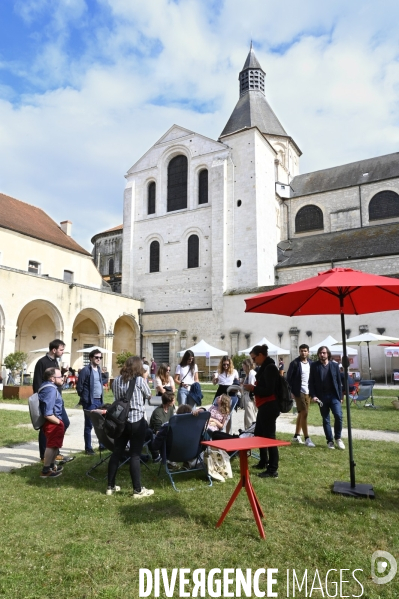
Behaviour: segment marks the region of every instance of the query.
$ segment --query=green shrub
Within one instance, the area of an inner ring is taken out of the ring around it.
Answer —
[[[17,351],[8,355],[4,359],[4,366],[11,370],[12,374],[19,372],[23,369],[24,364],[27,360],[28,356],[27,354],[21,351]]]
[[[128,351],[126,351],[119,354],[117,354],[116,358],[117,364],[119,368],[122,368],[127,359],[135,354],[132,353]]]

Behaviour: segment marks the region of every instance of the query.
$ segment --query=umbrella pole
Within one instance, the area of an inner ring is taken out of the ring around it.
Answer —
[[[350,475],[350,483],[335,481],[333,487],[333,492],[338,494],[355,497],[363,497],[374,498],[374,493],[372,485],[366,484],[360,484],[356,485],[355,478],[355,465],[353,451],[352,437],[351,414],[349,394],[348,371],[349,361],[347,355],[346,337],[345,330],[345,320],[343,304],[343,297],[340,296],[340,305],[341,327],[343,346],[343,358],[342,362],[344,369],[344,385],[346,397],[347,422],[348,434],[349,455]]]
[[[371,368],[370,353],[370,344],[367,340],[368,359],[369,367],[369,380],[372,380]],[[375,407],[374,404],[373,391],[373,387],[372,385],[371,396],[371,406],[368,404],[369,407]]]

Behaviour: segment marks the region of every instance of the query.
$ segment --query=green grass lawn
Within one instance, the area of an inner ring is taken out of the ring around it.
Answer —
[[[37,440],[38,434],[32,427],[29,413],[25,412],[15,411],[1,410],[0,415],[0,447],[10,446],[35,440]]]
[[[323,582],[329,569],[362,569],[356,576],[365,589],[361,596],[370,599],[397,599],[399,588],[395,581],[381,588],[370,580],[370,558],[375,549],[386,550],[399,558],[399,531],[398,527],[399,477],[398,445],[354,440],[357,481],[374,484],[376,500],[356,500],[333,495],[330,490],[334,480],[349,480],[348,452],[326,450],[322,437],[315,439],[318,446],[311,450],[302,446],[290,446],[280,450],[280,479],[273,480],[252,479],[265,515],[266,541],[260,539],[246,496],[242,492],[220,529],[214,527],[238,480],[238,461],[233,461],[234,479],[208,487],[202,475],[182,475],[177,483],[180,493],[175,493],[166,479],[157,477],[157,466],[150,464],[150,472],[142,468],[142,483],[156,492],[153,497],[140,501],[132,500],[129,472],[125,466],[119,473],[117,482],[122,488],[121,494],[105,497],[105,480],[95,482],[84,475],[95,458],[79,454],[75,461],[65,467],[63,475],[55,480],[40,480],[38,465],[27,467],[10,474],[0,474],[0,533],[3,540],[0,550],[0,597],[11,599],[137,599],[139,568],[179,568],[253,568],[278,568],[278,597],[286,597],[286,569],[295,569],[300,581],[306,569],[312,582],[316,568]],[[343,596],[360,596],[361,589],[346,570],[342,579],[353,581],[343,586]],[[308,595],[297,590],[295,597],[309,596],[309,586]],[[312,597],[324,597],[319,590],[312,593]],[[337,580],[337,572],[331,572],[332,580]],[[334,587],[329,587],[330,596],[334,596]],[[106,473],[104,464],[98,476]],[[267,590],[261,581],[260,590]]]

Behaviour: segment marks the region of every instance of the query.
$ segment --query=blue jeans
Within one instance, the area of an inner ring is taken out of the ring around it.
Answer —
[[[44,434],[41,429],[40,429],[38,438],[40,459],[44,459],[44,455],[46,448],[46,438]],[[70,425],[70,422],[68,417],[63,403],[62,407],[62,411],[61,418],[63,422],[65,427],[65,432]]]
[[[93,427],[90,417],[85,414],[84,417],[84,433],[85,451],[92,451],[91,431]],[[90,411],[100,408],[102,404],[102,399],[92,399],[94,401],[83,408]]]
[[[334,417],[334,439],[341,439],[342,429],[342,408],[340,400],[333,396],[328,395],[322,397],[323,407],[319,407],[323,422],[323,427],[327,442],[333,442],[333,437],[330,422],[330,410]]]
[[[178,405],[180,405],[188,403],[187,400],[189,393],[189,389],[179,386],[177,397],[177,398]]]

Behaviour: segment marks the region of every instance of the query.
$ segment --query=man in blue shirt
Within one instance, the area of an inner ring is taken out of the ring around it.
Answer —
[[[100,408],[103,403],[103,394],[102,371],[100,366],[102,358],[101,350],[95,349],[90,352],[89,357],[90,363],[80,371],[77,386],[77,392],[80,398],[80,402],[84,410],[92,410]],[[89,455],[94,455],[91,438],[92,424],[89,416],[85,414],[84,419],[84,431],[85,453]]]
[[[330,410],[334,416],[334,437],[336,445],[340,449],[346,449],[341,437],[342,429],[342,384],[338,365],[335,361],[331,360],[331,353],[328,347],[322,346],[317,351],[318,360],[310,365],[309,388],[309,393],[313,401],[321,400],[322,406],[319,404],[320,411],[323,421],[323,426],[328,448],[335,449],[332,431],[330,423]]]
[[[41,428],[46,438],[46,448],[44,454],[44,461],[43,468],[40,475],[41,478],[54,478],[62,475],[62,466],[55,466],[55,461],[59,451],[62,446],[65,433],[65,426],[62,419],[63,402],[57,386],[61,383],[62,377],[60,369],[55,367],[50,367],[45,370],[44,375],[44,381],[38,392],[40,406],[45,422]]]

